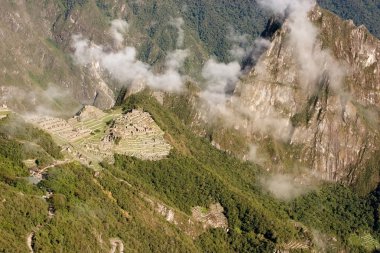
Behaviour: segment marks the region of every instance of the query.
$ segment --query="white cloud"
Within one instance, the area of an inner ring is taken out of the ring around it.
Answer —
[[[206,101],[212,106],[220,105],[225,103],[228,97],[226,92],[229,88],[229,86],[234,85],[238,81],[241,74],[241,68],[238,62],[232,62],[227,64],[223,63],[220,63],[213,59],[207,61],[202,71],[202,75],[206,82],[206,89],[201,93],[201,97]]]
[[[111,24],[110,33],[114,40],[117,46],[121,46],[124,41],[124,36],[127,32],[129,27],[129,24],[124,20],[116,19],[111,22]]]
[[[272,175],[262,179],[261,182],[265,190],[269,191],[275,197],[282,200],[288,201],[293,199],[297,197],[310,191],[313,187],[302,183],[298,180],[296,180],[293,176],[289,175],[275,174],[277,175]]]
[[[184,43],[185,33],[182,27],[184,25],[184,21],[182,17],[178,17],[180,18],[174,18],[176,19],[171,18],[170,23],[172,25],[176,27],[178,31],[177,46],[179,48],[183,47]]]
[[[249,36],[246,34],[240,34],[237,32],[231,27],[227,36],[228,40],[232,42],[232,47],[229,51],[229,55],[235,60],[240,61],[246,56],[248,55],[252,48],[252,46],[249,40]]]
[[[268,9],[272,11],[276,14],[286,15],[288,13],[305,13],[309,11],[315,4],[315,0],[258,0],[258,3],[262,5],[263,7]]]
[[[100,67],[105,70],[114,78],[124,85],[128,85],[136,81],[144,82],[149,87],[165,91],[177,92],[182,90],[184,79],[179,72],[188,54],[188,50],[177,50],[171,53],[167,56],[166,69],[163,73],[154,73],[150,65],[137,59],[137,50],[133,47],[126,46],[114,51],[109,51],[105,50],[104,46],[95,44],[91,42],[87,39],[80,35],[73,36],[73,41],[72,45],[75,50],[74,54],[74,58],[77,64],[86,65],[91,63],[98,62]],[[115,41],[120,42],[120,29],[126,28],[126,24],[118,20],[112,23],[112,30],[115,30]]]
[[[332,54],[327,50],[320,49],[318,38],[319,32],[316,26],[309,20],[308,15],[309,13],[316,4],[315,0],[258,0],[261,5],[277,14],[283,15],[287,17],[286,21],[289,31],[289,41],[290,45],[294,50],[295,55],[298,61],[300,78],[300,84],[303,89],[310,94],[315,92],[318,88],[318,80],[324,75],[328,75],[330,87],[336,91],[340,92],[342,81],[345,75],[346,70],[341,64],[337,62]]]

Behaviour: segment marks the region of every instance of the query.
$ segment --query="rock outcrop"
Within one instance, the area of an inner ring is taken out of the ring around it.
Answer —
[[[79,18],[75,16],[65,18],[63,6],[57,1],[48,1],[33,3],[26,1],[3,1],[0,13],[3,18],[0,23],[0,48],[3,53],[0,61],[1,65],[0,76],[0,103],[6,103],[13,109],[19,112],[34,111],[46,113],[46,108],[59,113],[74,112],[82,104],[94,104],[103,109],[108,109],[114,105],[114,93],[108,86],[112,86],[112,81],[104,75],[100,75],[96,66],[89,68],[80,68],[74,65],[69,53],[72,34],[84,33],[91,33],[95,38],[104,37],[102,26],[98,24],[94,25],[91,21],[95,18],[88,15],[83,15]],[[71,29],[71,34],[64,34],[60,31],[63,24],[74,26],[76,30]],[[65,36],[65,45],[58,37]],[[106,23],[103,30],[107,29]],[[53,87],[57,92],[52,92]]]
[[[249,141],[262,146],[268,139],[283,143],[287,151],[281,154],[268,152],[268,148],[260,149],[272,159],[264,165],[283,171],[296,164],[310,169],[316,175],[325,180],[353,183],[364,169],[366,162],[372,159],[375,151],[380,148],[379,137],[380,79],[380,41],[373,36],[362,26],[356,27],[352,21],[344,21],[333,14],[317,6],[309,14],[309,18],[318,32],[310,56],[315,58],[312,62],[319,71],[314,71],[307,58],[303,63],[297,53],[307,42],[300,41],[294,44],[290,35],[292,28],[288,20],[272,36],[270,46],[247,76],[237,87],[232,103],[239,101],[239,107],[244,107],[253,117],[235,126]],[[291,165],[285,163],[292,159]]]

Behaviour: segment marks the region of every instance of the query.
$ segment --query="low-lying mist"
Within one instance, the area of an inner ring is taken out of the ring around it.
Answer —
[[[110,50],[102,45],[97,45],[81,35],[74,35],[72,38],[72,46],[75,50],[74,55],[75,62],[80,65],[85,66],[89,64],[99,64],[102,69],[106,71],[123,86],[130,86],[139,83],[155,90],[171,92],[179,92],[183,90],[185,77],[180,74],[179,71],[188,55],[188,50],[182,49],[178,49],[170,53],[166,56],[165,71],[162,73],[155,73],[152,66],[137,59],[137,51],[135,47],[126,45],[124,39],[128,31],[129,24],[123,20],[113,20],[111,24],[110,32],[117,47],[115,50]],[[181,27],[181,19],[175,21],[171,20],[171,24],[175,24],[179,31],[178,45],[182,47],[183,41],[183,31]]]

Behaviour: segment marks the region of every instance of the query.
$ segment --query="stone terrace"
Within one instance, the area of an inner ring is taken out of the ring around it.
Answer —
[[[102,141],[105,142],[114,141],[116,144],[114,149],[116,153],[124,154],[130,156],[134,156],[141,159],[156,160],[161,159],[169,154],[171,147],[164,138],[164,133],[153,120],[149,113],[138,110],[134,110],[131,112],[117,118],[114,122],[107,135]]]
[[[92,106],[85,106],[79,114],[67,121],[59,118],[49,117],[41,117],[30,120],[40,128],[51,134],[58,144],[62,146],[65,154],[87,165],[95,165],[104,160],[112,162],[114,153],[121,154],[147,160],[156,160],[164,158],[169,154],[171,147],[164,139],[164,133],[153,120],[149,113],[138,110],[134,110],[126,114],[122,114],[121,110],[116,110],[106,113]]]

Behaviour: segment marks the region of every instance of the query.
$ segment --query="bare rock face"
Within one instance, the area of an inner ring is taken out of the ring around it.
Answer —
[[[93,104],[103,109],[108,109],[114,105],[114,92],[108,86],[113,84],[111,80],[105,76],[99,74],[100,72],[96,65],[85,68],[81,68],[74,64],[70,56],[70,45],[72,41],[71,35],[76,34],[91,35],[97,38],[110,37],[103,32],[109,27],[106,22],[94,24],[93,20],[101,20],[94,16],[94,11],[88,11],[87,15],[77,12],[65,18],[65,11],[59,1],[32,2],[23,0],[17,1],[11,1],[5,0],[0,11],[2,18],[0,22],[0,49],[2,53],[0,59],[0,97],[1,103],[6,103],[13,109],[20,112],[38,111],[42,103],[45,108],[53,108],[56,112],[74,111],[82,104]],[[65,94],[65,98],[58,102],[64,104],[63,109],[58,106],[45,101],[56,100],[56,95],[49,92],[52,87],[60,91],[61,95]],[[65,104],[63,100],[70,100]]]
[[[380,80],[380,41],[370,34],[364,26],[356,27],[352,21],[344,21],[331,13],[316,6],[308,15],[316,31],[314,43],[309,43],[313,48],[308,48],[308,38],[304,36],[304,41],[293,42],[294,27],[286,20],[282,27],[273,35],[270,46],[244,80],[237,87],[234,100],[239,100],[239,106],[248,110],[250,115],[256,115],[238,126],[249,141],[259,143],[269,136],[278,142],[285,143],[291,150],[297,150],[297,154],[292,154],[287,157],[280,157],[281,162],[288,159],[296,160],[324,180],[353,183],[380,145],[379,138]],[[311,54],[300,55],[300,50],[310,50]],[[286,165],[280,162],[276,166],[286,170]]]

